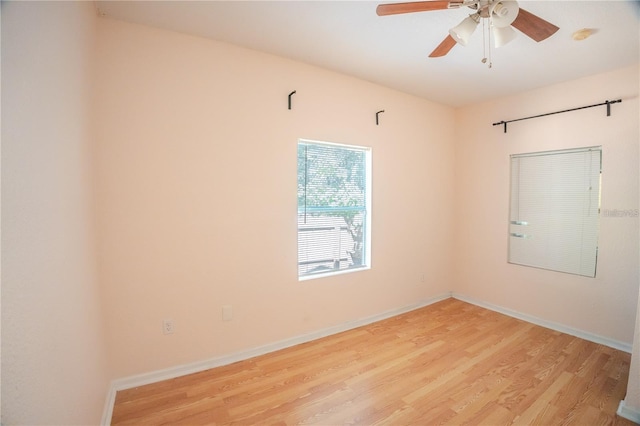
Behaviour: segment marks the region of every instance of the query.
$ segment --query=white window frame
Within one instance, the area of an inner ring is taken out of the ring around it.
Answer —
[[[297,149],[301,144],[316,145],[334,147],[359,151],[365,153],[365,214],[363,226],[364,230],[363,253],[363,264],[357,267],[333,270],[329,270],[322,272],[300,275],[300,270],[298,265],[298,280],[303,281],[332,276],[357,272],[371,269],[371,245],[372,201],[372,151],[371,147],[344,144],[306,139],[299,139],[296,145]],[[300,229],[298,219],[297,224],[298,230],[296,234],[298,238],[298,264],[300,263]],[[302,214],[298,205],[298,215]]]

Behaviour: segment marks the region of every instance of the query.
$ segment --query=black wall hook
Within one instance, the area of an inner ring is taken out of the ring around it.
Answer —
[[[296,90],[293,90],[288,96],[288,109],[291,110],[292,108],[292,95],[296,94]]]

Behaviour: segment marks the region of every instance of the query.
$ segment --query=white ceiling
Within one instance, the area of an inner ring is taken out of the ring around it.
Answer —
[[[480,61],[484,57],[482,22],[466,47],[456,45],[446,57],[428,58],[429,53],[445,38],[449,29],[473,12],[467,8],[424,12],[380,17],[375,12],[377,4],[394,2],[348,1],[96,1],[99,13],[108,17],[197,35],[275,54],[351,75],[440,103],[456,107],[471,104],[638,63],[640,54],[640,1],[519,1],[520,7],[558,26],[561,30],[539,44],[518,31],[517,39],[499,49],[491,49],[492,69]],[[585,41],[573,41],[571,33],[584,28],[594,29],[594,34]]]

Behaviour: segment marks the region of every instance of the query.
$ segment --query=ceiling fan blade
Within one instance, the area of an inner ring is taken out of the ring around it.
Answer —
[[[451,35],[448,35],[434,50],[428,57],[441,57],[446,55],[456,44],[456,42]]]
[[[433,0],[431,1],[423,1],[400,3],[382,4],[377,6],[376,12],[378,16],[417,12],[448,9],[450,2],[449,1]],[[456,4],[462,2],[454,1],[450,3]]]
[[[523,33],[537,42],[539,42],[549,37],[559,30],[560,28],[527,11],[521,8],[520,7],[517,17],[511,25],[519,30]]]

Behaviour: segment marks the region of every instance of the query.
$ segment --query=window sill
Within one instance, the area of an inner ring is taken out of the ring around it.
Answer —
[[[353,273],[366,270],[370,270],[372,268],[369,266],[362,266],[360,267],[352,268],[348,269],[344,269],[336,271],[327,272],[301,276],[298,277],[298,281],[307,281],[327,277],[346,274]]]

